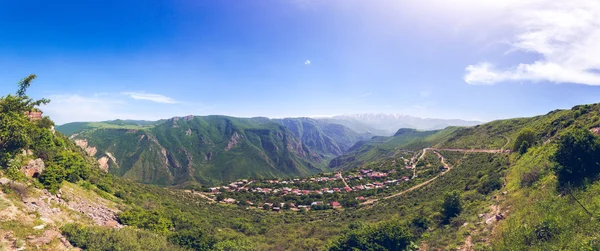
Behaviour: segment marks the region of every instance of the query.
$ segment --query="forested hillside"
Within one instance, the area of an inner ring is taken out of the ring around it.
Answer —
[[[557,110],[541,116],[496,121],[474,127],[425,132],[402,129],[390,138],[375,138],[350,150],[362,162],[337,173],[337,184],[354,188],[338,193],[283,194],[284,189],[264,195],[266,199],[280,202],[303,201],[315,203],[302,210],[278,210],[266,204],[253,205],[244,199],[251,190],[209,191],[204,187],[185,190],[140,184],[124,178],[192,182],[206,177],[204,173],[190,173],[185,160],[205,157],[213,161],[256,159],[285,160],[294,168],[296,163],[304,163],[306,169],[290,169],[309,172],[306,160],[317,161],[322,155],[300,146],[292,131],[277,123],[261,118],[242,120],[219,116],[176,118],[154,126],[125,124],[105,135],[106,127],[83,131],[75,139],[87,133],[96,133],[102,141],[88,141],[85,150],[53,130],[53,122],[40,114],[39,106],[49,100],[33,100],[25,94],[34,76],[30,76],[19,83],[17,94],[0,98],[0,164],[1,168],[0,217],[0,245],[5,250],[23,249],[62,250],[74,247],[92,250],[448,250],[595,250],[600,248],[599,220],[600,202],[600,104],[577,106],[570,110]],[[101,148],[115,159],[131,156],[142,168],[119,171],[124,162],[114,162],[108,173],[89,154]],[[383,182],[380,176],[367,176],[361,180],[348,177],[349,172],[404,176],[403,181]],[[114,150],[119,144],[144,150],[121,153]],[[342,206],[322,205],[324,199],[349,201]],[[365,186],[381,183],[368,190],[353,189],[361,182],[371,182]],[[206,155],[209,146],[231,155]],[[178,149],[174,145],[184,146],[168,155],[162,148]],[[288,183],[293,179],[283,178],[271,183]],[[350,204],[354,196],[367,198]],[[225,202],[223,195],[239,198]],[[185,154],[192,147],[198,151]],[[153,158],[162,164],[150,163]],[[95,150],[88,146],[98,144]]]

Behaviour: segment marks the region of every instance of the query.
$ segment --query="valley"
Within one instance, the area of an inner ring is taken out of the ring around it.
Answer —
[[[453,127],[432,131],[400,129],[391,137],[357,133],[340,125],[332,125],[305,118],[280,120],[261,118],[246,119],[222,116],[180,117],[155,122],[115,121],[66,125],[54,132],[50,118],[29,117],[27,112],[2,113],[1,135],[13,135],[20,130],[31,131],[25,141],[0,141],[2,152],[0,235],[3,249],[14,250],[26,248],[47,250],[76,248],[98,250],[325,250],[370,249],[375,245],[386,250],[514,250],[537,249],[552,250],[559,246],[566,250],[593,249],[598,238],[597,222],[593,217],[598,211],[599,171],[593,166],[600,144],[600,104],[595,104],[554,111],[542,116],[495,121],[472,127]],[[0,100],[0,107],[20,107],[6,104],[27,104],[28,97],[7,96]],[[581,159],[590,160],[581,171],[574,163]],[[21,126],[8,129],[9,122]],[[67,138],[61,130],[71,133]]]

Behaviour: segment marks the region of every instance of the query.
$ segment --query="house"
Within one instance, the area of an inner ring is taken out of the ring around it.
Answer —
[[[311,206],[323,205],[323,202],[321,201],[315,201],[317,202],[313,202],[312,201]]]
[[[361,201],[363,201],[367,199],[363,196],[359,196],[354,199]]]
[[[223,202],[228,204],[232,204],[236,203],[236,200],[232,198],[227,198],[223,200]]]
[[[343,188],[345,189],[345,192],[351,192],[352,190],[352,188],[348,187]]]
[[[36,120],[42,119],[42,116],[44,114],[40,111],[28,111],[24,113],[26,114],[26,115],[31,121]]]
[[[342,206],[339,202],[335,201],[331,202],[330,201],[330,206],[334,209],[338,209],[342,208]]]
[[[281,210],[280,207],[274,207],[273,206],[272,211],[279,212]]]

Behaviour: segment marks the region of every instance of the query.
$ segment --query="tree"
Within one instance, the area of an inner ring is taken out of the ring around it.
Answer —
[[[589,130],[581,129],[575,129],[565,134],[561,139],[559,143],[558,148],[553,157],[553,159],[557,164],[554,169],[558,179],[558,183],[560,187],[573,186],[578,186],[583,185],[586,181],[597,177],[600,172],[600,144],[598,138],[593,135]]]
[[[442,224],[448,224],[452,218],[456,217],[457,216],[461,213],[462,209],[462,207],[460,197],[460,193],[457,191],[453,191],[453,192],[445,194],[441,212],[442,214],[443,220]]]
[[[20,150],[29,147],[31,142],[30,134],[35,125],[29,121],[25,113],[29,111],[36,110],[39,105],[46,104],[51,101],[46,99],[34,100],[30,98],[26,95],[27,88],[31,85],[31,81],[37,77],[33,74],[18,82],[19,87],[16,93],[16,96],[10,95],[0,98],[0,165],[5,165],[9,159],[13,158]]]
[[[521,148],[524,147],[524,152],[522,153],[526,152],[529,147],[534,145],[535,139],[536,138],[535,133],[531,128],[523,128],[519,133],[513,145],[512,150],[514,152],[521,152]],[[525,146],[522,145],[526,142],[527,142]]]

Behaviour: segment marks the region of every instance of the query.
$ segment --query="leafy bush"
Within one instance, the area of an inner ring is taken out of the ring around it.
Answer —
[[[60,189],[64,180],[66,176],[66,171],[61,167],[57,165],[54,164],[47,167],[46,168],[42,173],[40,177],[40,181],[44,186],[47,189],[52,193],[54,193]]]
[[[412,244],[413,237],[407,228],[396,221],[390,221],[368,226],[358,229],[352,230],[330,244],[328,250],[332,251],[353,250],[409,250],[414,248]]]
[[[174,233],[170,236],[168,238],[169,241],[180,246],[190,248],[194,250],[211,250],[215,244],[215,240],[204,233],[197,229],[191,230],[181,230]]]
[[[86,250],[108,250],[155,251],[162,251],[167,250],[174,251],[185,250],[168,242],[166,237],[150,232],[127,227],[120,229],[114,229],[98,227],[88,227],[71,224],[67,224],[61,228],[64,235],[74,246]]]
[[[579,186],[583,184],[588,180],[596,178],[600,172],[600,141],[589,130],[581,129],[574,129],[562,137],[557,150],[553,157],[557,164],[554,171],[558,178],[559,187],[565,187],[570,185],[575,186]]]
[[[532,170],[524,173],[521,175],[520,184],[521,187],[529,187],[535,183],[537,181],[538,181],[541,175],[541,171],[539,167],[538,169],[537,167]]]
[[[503,184],[501,175],[496,172],[490,172],[484,179],[483,183],[481,185],[478,189],[478,192],[482,194],[488,194],[493,191],[497,190],[501,188]]]
[[[536,136],[535,137],[535,133],[532,129],[528,128],[523,128],[519,133],[513,145],[512,150],[514,152],[520,152],[521,154],[526,152],[529,147],[534,145]]]
[[[119,219],[122,224],[133,226],[150,230],[161,233],[165,233],[169,231],[173,224],[170,218],[165,215],[164,212],[156,211],[152,211],[139,208],[133,208],[135,209],[124,211],[119,214]]]
[[[457,191],[453,191],[453,192],[445,194],[441,212],[442,214],[442,223],[444,224],[448,224],[452,218],[456,217],[460,214],[462,210],[462,206],[460,198],[460,193]]]

